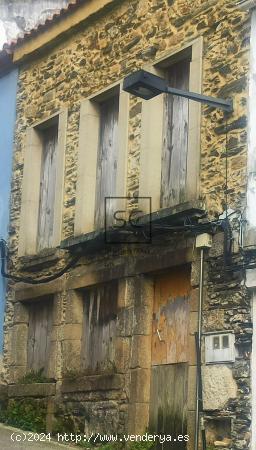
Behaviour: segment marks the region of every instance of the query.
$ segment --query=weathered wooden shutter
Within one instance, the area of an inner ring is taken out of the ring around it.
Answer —
[[[162,208],[172,206],[186,201],[186,182],[188,171],[187,164],[188,142],[188,130],[189,110],[188,99],[177,96],[166,95],[164,103],[164,119],[163,142],[162,161],[161,184],[161,196],[160,203]],[[181,61],[171,66],[168,70],[168,76],[169,86],[185,90],[189,90],[189,77],[190,61]]]
[[[52,247],[53,243],[54,210],[55,202],[56,171],[56,158],[58,138],[58,126],[54,126],[42,131],[42,142],[43,146],[42,151],[41,174],[40,187],[40,197],[38,223],[38,250]]]
[[[28,369],[38,371],[43,368],[46,376],[47,374],[49,361],[52,323],[52,312],[53,304],[52,299],[44,299],[44,300],[30,304],[29,307],[29,316],[28,339],[27,351],[28,357]]]
[[[150,417],[149,426],[150,432],[176,437],[180,434],[186,434],[187,420],[188,364],[188,355],[189,349],[188,345],[189,313],[190,277],[190,268],[187,266],[181,266],[171,270],[170,272],[157,276],[155,280],[155,289],[153,309],[152,344],[151,394],[150,395]],[[186,442],[176,442],[174,447],[178,449],[186,449]],[[167,442],[162,446],[157,447],[166,450],[170,449],[170,442]]]
[[[95,228],[103,228],[105,221],[105,197],[114,197],[116,193],[117,163],[118,153],[118,124],[119,102],[119,96],[117,95],[100,104],[100,128],[99,143],[97,167],[96,188],[95,220]],[[111,218],[113,211],[115,202],[108,202],[108,205],[111,205],[107,213]]]
[[[104,371],[113,369],[115,358],[115,343],[116,329],[117,307],[117,283],[110,283],[105,285],[90,289],[89,291],[85,292],[83,330],[81,352],[81,364],[82,368],[92,372]]]

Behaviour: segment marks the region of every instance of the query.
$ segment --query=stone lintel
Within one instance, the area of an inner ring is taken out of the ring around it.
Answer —
[[[32,383],[30,384],[19,384],[9,385],[8,388],[8,397],[10,398],[21,397],[45,397],[54,396],[56,390],[55,383]]]
[[[138,257],[134,263],[134,257],[126,258],[118,265],[113,267],[96,269],[95,266],[92,271],[86,267],[79,267],[74,269],[69,275],[67,279],[63,277],[46,284],[36,286],[22,285],[20,283],[15,285],[15,297],[14,302],[19,301],[23,301],[63,291],[64,289],[69,290],[83,288],[102,283],[118,279],[139,275],[142,273],[149,273],[153,271],[162,270],[178,265],[189,263],[192,261],[193,251],[191,247],[184,247],[178,251],[167,251],[163,254],[156,254],[144,257]]]
[[[123,377],[119,374],[102,374],[100,375],[92,375],[81,377],[74,379],[65,379],[62,384],[61,389],[62,393],[82,392],[97,391],[117,390],[122,389],[124,382]]]

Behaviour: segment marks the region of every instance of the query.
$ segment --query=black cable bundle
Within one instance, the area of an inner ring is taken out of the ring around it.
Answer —
[[[7,245],[5,240],[0,239],[0,246],[1,268],[1,275],[5,278],[18,282],[22,282],[35,285],[40,284],[47,283],[56,279],[60,277],[64,274],[71,268],[77,264],[82,255],[80,254],[73,258],[69,262],[65,267],[55,274],[48,277],[43,278],[39,279],[35,279],[28,277],[21,277],[7,273],[6,266],[7,261],[8,257],[8,250]]]
[[[224,264],[225,266],[229,266],[231,264],[232,260],[232,246],[233,238],[231,225],[229,220],[227,216],[223,221],[222,224],[223,229],[224,233]]]

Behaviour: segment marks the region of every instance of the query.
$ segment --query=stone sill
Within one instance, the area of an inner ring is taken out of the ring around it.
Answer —
[[[199,200],[198,201],[188,202],[171,207],[162,209],[143,216],[137,221],[139,225],[147,227],[147,230],[155,225],[170,225],[175,226],[182,225],[185,219],[189,218],[192,220],[197,220],[205,216],[205,204]],[[110,245],[106,240],[106,231],[115,242],[116,243],[130,243],[129,240],[133,231],[127,227],[126,234],[127,232],[127,237],[119,231],[110,228],[106,230],[102,229],[74,237],[67,238],[60,243],[60,248],[63,249],[72,251],[82,247],[82,248],[93,252]],[[152,230],[152,235],[154,238],[154,233],[158,234],[159,230]]]
[[[33,255],[28,255],[19,257],[18,261],[19,265],[19,271],[27,271],[31,272],[41,270],[52,266],[56,264],[59,260],[65,256],[65,252],[59,250],[59,249],[54,248],[52,249],[47,249],[43,250],[37,254]]]
[[[54,396],[56,392],[56,387],[55,383],[33,383],[29,384],[21,384],[9,385],[8,388],[8,397],[10,398],[21,397],[43,397]]]
[[[64,379],[61,388],[62,393],[85,392],[94,391],[117,390],[121,389],[123,386],[123,377],[119,374],[104,374],[100,375],[93,375],[85,376],[74,379]]]

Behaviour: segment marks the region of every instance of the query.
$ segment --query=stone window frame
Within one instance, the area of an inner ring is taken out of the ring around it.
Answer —
[[[81,102],[80,112],[79,135],[78,158],[78,170],[75,212],[74,235],[77,236],[95,231],[95,212],[96,190],[96,176],[98,152],[100,117],[99,102],[110,97],[114,93],[119,93],[119,99],[118,138],[118,160],[116,197],[126,197],[127,183],[128,134],[129,116],[129,94],[122,90],[122,79],[111,85],[89,96]],[[125,199],[119,199],[118,204],[122,210],[125,208]]]
[[[159,95],[149,101],[142,100],[141,146],[140,163],[139,197],[151,196],[152,201],[152,211],[158,211],[160,208],[161,184],[161,167],[163,135],[163,125],[164,95]],[[200,188],[199,175],[200,171],[201,123],[201,105],[199,102],[189,101],[189,120],[188,143],[188,158],[187,163],[190,172],[187,178],[187,197],[186,201],[196,200],[199,196]],[[147,65],[143,68],[148,71],[157,75],[163,76],[163,70],[160,66],[169,61],[175,60],[175,56],[191,48],[190,78],[189,83],[189,90],[200,93],[202,89],[203,42],[203,36],[200,37],[164,54],[161,58],[155,60],[153,64]],[[141,202],[141,207],[143,210],[143,202]]]
[[[53,122],[58,118],[58,140],[56,170],[55,203],[53,249],[60,244],[62,236],[62,217],[64,194],[64,181],[65,161],[66,139],[67,121],[68,113],[67,109],[64,109],[46,118],[35,123],[26,130],[23,177],[22,184],[21,215],[19,237],[18,256],[33,255],[37,254],[38,219],[40,196],[40,184],[42,153],[43,149],[38,130],[46,124]]]
[[[47,302],[50,298],[52,302],[52,315],[53,319],[50,340],[51,345],[50,348],[49,363],[46,377],[56,379],[57,375],[57,366],[56,361],[58,350],[57,345],[57,335],[56,330],[59,326],[58,319],[58,295],[52,291],[50,294],[34,296],[30,298],[14,302],[13,319],[12,328],[10,334],[10,357],[9,361],[10,369],[10,383],[17,383],[19,379],[31,371],[31,370],[28,364],[28,340],[30,312],[30,306],[42,302],[45,298]]]

